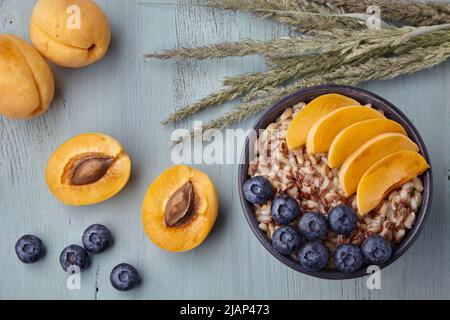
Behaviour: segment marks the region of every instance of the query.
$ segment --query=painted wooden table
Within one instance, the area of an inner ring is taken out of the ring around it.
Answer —
[[[220,79],[225,76],[263,68],[263,62],[255,57],[201,62],[179,62],[143,61],[142,53],[180,46],[201,45],[247,37],[265,39],[289,33],[286,28],[242,14],[217,11],[182,0],[99,1],[110,19],[114,39],[108,55],[104,60],[86,69],[67,70],[53,66],[58,92],[50,112],[27,123],[0,119],[0,298],[68,299],[311,299],[450,298],[450,62],[425,72],[387,82],[371,82],[364,87],[390,100],[405,112],[419,129],[429,149],[435,174],[435,196],[432,211],[424,229],[414,246],[397,262],[382,273],[382,290],[367,290],[366,279],[343,281],[319,280],[294,272],[278,262],[265,251],[251,232],[243,216],[238,199],[236,165],[197,166],[209,174],[217,185],[220,196],[220,217],[210,237],[201,247],[189,253],[171,254],[161,251],[148,241],[141,225],[141,204],[147,187],[160,172],[171,165],[169,138],[174,127],[160,127],[160,120],[176,109],[201,97],[220,85]],[[62,205],[50,195],[44,180],[45,162],[58,145],[74,135],[92,131],[110,134],[122,142],[133,161],[133,174],[129,184],[118,196],[104,203],[86,208],[75,208]],[[102,223],[110,227],[115,237],[113,249],[93,258],[90,269],[81,275],[81,290],[68,290],[65,285],[66,276],[58,262],[59,253],[67,245],[80,242],[81,232],[92,223]],[[28,23],[34,0],[0,0],[0,33],[13,33],[28,39]],[[21,235],[29,233],[41,236],[47,247],[46,259],[34,265],[22,265],[14,254],[14,243]],[[109,272],[119,262],[128,262],[136,266],[142,275],[143,283],[137,290],[126,293],[116,292],[109,283]],[[218,114],[216,110],[201,114],[204,120]],[[253,119],[240,125],[248,129]],[[184,122],[177,127],[188,127],[191,122]],[[220,107],[220,112],[227,110],[230,106]]]

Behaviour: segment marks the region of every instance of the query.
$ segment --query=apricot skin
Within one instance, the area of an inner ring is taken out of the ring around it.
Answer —
[[[55,88],[53,74],[47,63],[41,55],[30,45],[23,40],[15,36],[3,34],[0,39],[0,114],[12,119],[29,119],[38,116],[47,111],[53,98]]]
[[[64,204],[74,206],[86,206],[106,201],[121,191],[127,183],[131,174],[131,160],[124,150],[120,143],[111,137],[100,133],[86,133],[75,137],[62,144],[54,153],[50,158],[47,164],[46,175],[46,181],[49,188],[53,195]],[[73,160],[84,154],[102,154],[114,157],[115,161],[111,165],[102,178],[96,182],[84,185],[71,185],[66,176],[67,168]]]
[[[30,25],[30,37],[32,42],[39,52],[52,62],[63,67],[76,68],[87,66],[103,58],[107,53],[111,37],[111,33],[108,19],[101,8],[93,0],[39,0],[36,4],[32,14]],[[71,8],[79,8],[80,27],[77,28],[70,25],[72,15],[76,17],[77,13],[71,11]],[[68,22],[71,27],[68,27]]]
[[[191,250],[203,243],[209,234],[215,223],[218,212],[218,198],[216,189],[213,183],[206,174],[196,169],[183,165],[179,165],[171,168],[162,173],[152,184],[148,190],[143,203],[142,216],[145,231],[150,240],[160,248],[170,252],[183,252]],[[179,189],[189,181],[193,184],[194,190],[196,194],[196,214],[191,221],[184,225],[175,227],[167,227],[165,221],[165,211],[169,198]]]

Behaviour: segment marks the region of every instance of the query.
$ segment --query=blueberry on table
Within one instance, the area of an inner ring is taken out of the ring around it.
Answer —
[[[367,238],[362,244],[361,249],[363,255],[367,262],[377,265],[381,265],[387,262],[391,258],[392,252],[392,247],[390,243],[383,237],[378,235],[374,235]]]
[[[300,248],[298,256],[300,264],[305,271],[313,272],[318,271],[322,269],[327,265],[329,256],[326,247],[321,243],[317,241],[312,241],[314,242],[309,242],[304,245]]]
[[[85,270],[88,266],[89,262],[89,256],[87,251],[83,247],[76,245],[70,245],[64,249],[61,253],[60,258],[60,263],[64,271],[74,273]]]
[[[356,228],[357,224],[357,216],[355,211],[350,207],[346,205],[339,205],[332,208],[328,215],[328,221],[330,229],[336,233],[342,235],[347,235],[351,233]]]
[[[328,231],[327,221],[324,215],[320,213],[314,212],[307,212],[300,218],[299,225],[299,230],[302,236],[311,241],[316,240],[322,240],[326,235]]]
[[[24,263],[29,264],[37,262],[41,258],[43,257],[44,253],[44,247],[41,239],[35,236],[31,235],[25,235],[18,240],[15,245],[15,249],[18,259]]]
[[[356,271],[360,269],[363,263],[363,257],[361,251],[359,247],[353,244],[345,244],[338,246],[335,252],[334,258],[334,262],[337,269],[342,272],[347,273],[351,273]]]
[[[138,272],[133,266],[123,263],[116,266],[112,271],[110,277],[110,282],[114,288],[120,291],[128,291],[134,288],[140,281],[140,277]]]
[[[243,187],[243,192],[245,197],[250,203],[255,204],[264,204],[273,197],[274,192],[273,187],[270,181],[266,177],[262,176],[256,176],[246,181]]]
[[[112,243],[112,235],[109,229],[103,225],[99,224],[94,224],[85,230],[82,236],[82,242],[85,249],[90,253],[96,254],[104,252]]]
[[[281,195],[276,198],[275,199],[272,204],[271,211],[272,217],[277,223],[282,225],[286,225],[292,222],[299,217],[300,211],[297,201],[293,198],[289,196],[285,195]]]
[[[289,255],[300,247],[301,237],[298,231],[294,227],[290,226],[282,226],[275,231],[272,236],[272,244],[274,249],[281,254],[285,255]]]

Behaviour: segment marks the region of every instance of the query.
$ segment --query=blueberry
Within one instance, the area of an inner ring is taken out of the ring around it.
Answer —
[[[282,226],[276,230],[273,234],[272,239],[272,244],[275,250],[281,254],[285,255],[289,255],[299,248],[301,240],[301,236],[295,228],[291,226]]]
[[[300,211],[297,201],[291,197],[286,195],[279,196],[273,201],[271,209],[272,217],[278,224],[287,225],[299,217]]]
[[[37,262],[41,258],[43,257],[44,253],[44,247],[42,241],[38,237],[31,235],[25,235],[18,240],[15,245],[15,249],[18,259],[24,263],[29,264]]]
[[[255,204],[264,204],[273,197],[274,191],[271,183],[266,177],[262,176],[256,176],[246,181],[243,187],[243,192],[245,197],[250,203]]]
[[[392,247],[390,243],[385,239],[381,236],[375,235],[371,236],[364,241],[361,247],[362,253],[367,262],[377,265],[381,265],[387,262],[390,258],[392,254]]]
[[[331,230],[338,234],[343,235],[347,235],[351,233],[355,229],[357,225],[357,216],[354,210],[348,206],[344,205],[338,205],[330,210],[328,217],[329,226]]]
[[[100,224],[94,224],[85,230],[82,236],[82,242],[85,249],[90,253],[96,254],[104,252],[112,243],[112,235],[109,229],[104,226]]]
[[[64,249],[61,253],[60,258],[60,263],[64,271],[68,272],[68,269],[70,273],[75,273],[86,269],[89,263],[89,256],[87,251],[83,247],[76,245],[70,245]]]
[[[132,266],[125,263],[123,263],[116,266],[112,271],[110,277],[110,282],[114,288],[120,291],[128,291],[132,289],[137,285],[140,280],[139,274],[137,270]]]
[[[324,245],[317,241],[309,242],[302,246],[299,251],[299,261],[301,266],[307,271],[318,271],[322,269],[327,265],[328,261],[328,252]]]
[[[351,273],[356,271],[360,269],[363,263],[363,257],[361,251],[359,247],[353,244],[344,244],[337,247],[334,257],[334,262],[337,269],[342,272],[347,273]]]
[[[306,212],[300,219],[299,224],[299,228],[300,232],[306,239],[311,241],[314,240],[322,240],[326,236],[328,229],[326,218],[323,214],[314,212]]]

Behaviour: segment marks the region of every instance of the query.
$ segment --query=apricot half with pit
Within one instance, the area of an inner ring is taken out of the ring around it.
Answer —
[[[171,252],[182,252],[192,250],[205,241],[215,223],[218,212],[218,198],[215,186],[209,177],[201,171],[185,165],[179,165],[171,168],[162,173],[152,184],[148,190],[143,203],[142,216],[145,231],[150,240],[159,247]]]
[[[129,179],[131,171],[131,162],[129,157],[125,152],[123,147],[116,140],[109,136],[97,133],[89,133],[79,135],[69,140],[60,146],[51,157],[48,162],[46,172],[46,179],[48,187],[55,197],[65,204],[76,206],[83,206],[98,203],[106,200],[112,197],[122,190],[127,183]]]
[[[63,67],[76,68],[87,66],[99,60],[104,57],[108,50],[111,37],[110,27],[108,19],[102,9],[93,0],[39,0],[36,4],[32,14],[30,25],[30,37],[32,42],[39,52],[52,62]]]
[[[29,119],[40,115],[47,110],[53,98],[55,88],[53,74],[47,63],[35,48],[16,36],[4,34],[0,36],[0,114],[13,119]]]

